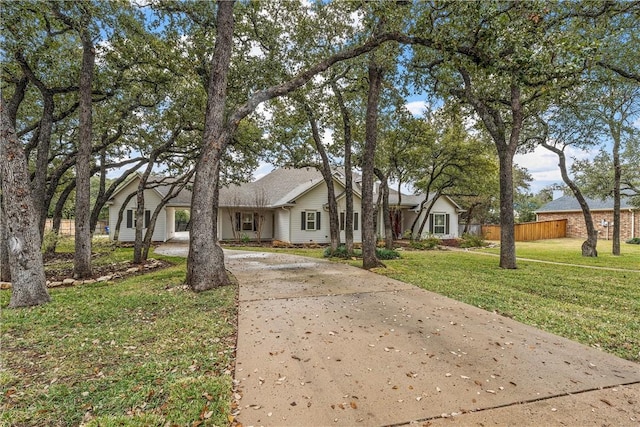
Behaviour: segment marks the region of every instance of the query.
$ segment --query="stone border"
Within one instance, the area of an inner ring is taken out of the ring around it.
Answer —
[[[80,285],[112,281],[110,280],[120,279],[145,271],[153,270],[161,267],[164,265],[161,261],[151,258],[139,266],[131,267],[123,271],[105,275],[94,279],[79,280],[72,278],[66,278],[61,281],[53,281],[47,280],[46,284],[47,288],[52,288],[76,286]],[[11,289],[12,285],[11,282],[0,282],[0,290],[4,290]],[[129,260],[123,263],[130,264]]]

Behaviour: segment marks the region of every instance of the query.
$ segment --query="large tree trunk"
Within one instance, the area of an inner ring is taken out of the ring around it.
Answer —
[[[613,232],[612,255],[621,255],[620,238],[620,211],[621,197],[620,188],[621,182],[620,145],[620,134],[619,125],[614,125],[610,124],[613,143],[612,155],[613,155],[614,180],[613,193],[614,204],[613,211]]]
[[[12,292],[9,307],[31,306],[45,303],[50,300],[46,287],[46,281],[42,256],[40,248],[40,233],[38,229],[38,217],[31,197],[30,186],[30,180],[23,148],[16,137],[15,131],[6,111],[4,98],[0,98],[0,176],[2,192],[2,199],[8,231],[9,263],[12,282]]]
[[[377,258],[376,253],[375,210],[373,198],[374,168],[375,152],[377,141],[377,123],[379,98],[381,90],[383,73],[381,68],[372,59],[369,65],[369,86],[366,115],[365,132],[365,144],[362,165],[362,195],[363,225],[362,229],[363,237],[362,251],[363,261],[363,268],[369,269],[384,265]]]
[[[191,222],[190,247],[187,264],[187,283],[193,291],[203,291],[225,285],[230,283],[224,264],[224,253],[218,243],[217,226],[220,160],[231,137],[225,126],[224,119],[228,73],[233,44],[234,19],[233,14],[234,3],[230,1],[219,1],[217,5],[217,34],[214,52],[211,62],[211,71],[208,86],[208,94],[202,152],[197,165],[191,207]]]
[[[95,52],[88,28],[88,22],[85,27],[81,29],[82,49],[82,64],[80,78],[80,99],[79,136],[76,165],[76,198],[75,221],[75,237],[74,278],[86,278],[92,276],[91,257],[91,240],[90,217],[91,211],[90,192],[92,138],[92,87],[95,57]]]
[[[513,269],[517,268],[515,246],[515,230],[514,226],[515,220],[513,206],[513,154],[508,150],[499,150],[499,164],[500,170],[499,174],[500,192],[500,221],[501,227],[500,238],[500,267],[506,269]]]
[[[566,164],[566,158],[563,150],[543,142],[541,145],[547,149],[557,154],[559,158],[559,166],[563,180],[572,191],[578,202],[581,207],[587,232],[587,240],[583,242],[581,249],[583,257],[597,257],[597,243],[598,233],[594,225],[590,209],[582,193],[579,188],[568,175]]]
[[[507,269],[517,269],[516,261],[513,198],[513,158],[517,149],[524,121],[524,114],[521,99],[520,89],[515,82],[510,87],[511,132],[507,139],[505,121],[498,110],[492,108],[488,101],[479,98],[473,93],[470,73],[461,66],[458,70],[464,82],[464,89],[454,93],[471,104],[482,120],[488,132],[495,143],[499,158],[500,214],[501,231],[500,236],[500,267]]]
[[[326,70],[336,63],[368,52],[378,47],[383,42],[397,38],[395,34],[387,33],[376,36],[359,46],[341,51],[319,62],[283,83],[255,92],[224,121],[228,71],[233,45],[233,2],[229,1],[219,0],[217,4],[217,35],[207,93],[208,95],[203,143],[196,169],[196,176],[193,189],[190,249],[187,261],[187,283],[194,291],[202,291],[229,283],[224,264],[223,252],[217,243],[218,180],[220,169],[220,161],[241,120],[254,111],[257,106],[266,101],[286,94],[300,87],[316,75]]]
[[[8,236],[9,236],[8,231],[7,221],[1,201],[1,195],[0,198],[0,281],[5,282],[11,282],[10,263],[9,257]],[[2,192],[2,187],[0,182],[0,195]]]

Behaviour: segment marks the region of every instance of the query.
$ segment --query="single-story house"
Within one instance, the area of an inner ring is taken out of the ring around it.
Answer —
[[[330,242],[328,211],[328,190],[320,172],[312,168],[279,168],[253,182],[220,188],[217,225],[218,239],[223,240],[275,240],[297,244]],[[441,196],[434,205],[422,235],[432,234],[446,238],[457,238],[458,214],[463,210],[449,197]],[[171,240],[176,234],[175,216],[176,210],[190,210],[191,191],[186,188],[165,205],[157,219],[153,237],[154,242]],[[421,196],[401,194],[401,203],[398,208],[398,193],[391,189],[390,200],[394,221],[394,233],[399,236],[410,227],[418,213]],[[135,174],[119,188],[108,202],[110,235],[113,240],[119,211],[129,194],[136,191],[141,176]],[[135,237],[135,220],[136,198],[132,197],[125,208],[119,234],[119,241],[133,241]],[[338,207],[341,238],[344,242],[345,213],[346,207],[344,174],[336,168],[333,178]],[[359,243],[362,238],[362,212],[359,176],[354,175],[353,226],[354,242]],[[168,184],[145,190],[145,221],[149,220],[151,213],[170,189]],[[376,221],[378,235],[384,236],[384,224],[381,211]]]
[[[551,201],[536,211],[536,221],[542,221],[567,219],[567,237],[586,238],[587,236],[583,213],[578,202],[575,197],[566,195]],[[586,200],[591,212],[592,217],[600,239],[611,239],[613,231],[613,198],[608,198],[604,200],[587,198]],[[640,236],[640,209],[631,205],[629,198],[622,197],[621,201],[620,216],[620,237],[623,241]]]

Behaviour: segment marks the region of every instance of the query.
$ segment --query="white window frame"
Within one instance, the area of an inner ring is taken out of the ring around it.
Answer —
[[[308,231],[317,231],[317,227],[316,229],[317,224],[316,220],[317,216],[317,212],[315,211],[305,211],[305,230]],[[311,227],[310,224],[314,224]]]
[[[254,213],[252,212],[241,212],[241,230],[239,231],[255,231],[254,228]]]
[[[433,228],[432,233],[436,235],[442,235],[446,234],[446,213],[434,213],[433,220]],[[442,224],[437,224],[438,221],[437,218],[441,218],[442,222]]]

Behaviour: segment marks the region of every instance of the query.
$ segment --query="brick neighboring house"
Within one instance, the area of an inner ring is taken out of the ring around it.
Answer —
[[[548,203],[536,211],[536,220],[541,221],[567,219],[567,237],[586,238],[586,228],[582,211],[578,202],[573,196],[563,196]],[[600,239],[608,240],[612,238],[613,230],[613,199],[609,198],[603,201],[598,199],[586,199]],[[621,223],[620,232],[621,242],[640,236],[640,210],[630,204],[629,199],[621,198],[620,219]]]

